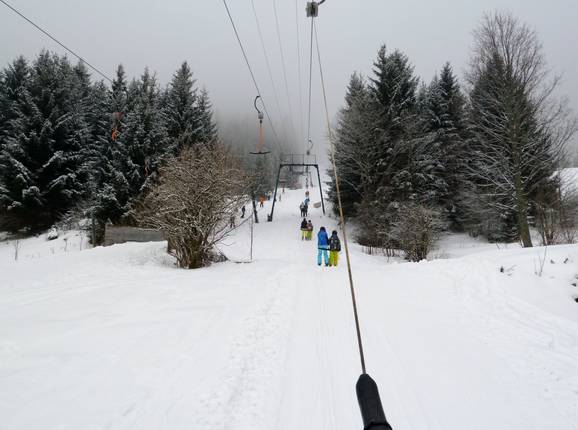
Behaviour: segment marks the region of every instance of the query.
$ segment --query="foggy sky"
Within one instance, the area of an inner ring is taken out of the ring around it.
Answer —
[[[107,74],[113,76],[117,65],[122,62],[130,78],[140,75],[146,66],[155,71],[162,84],[166,84],[182,61],[188,61],[200,86],[205,86],[210,94],[218,120],[224,122],[232,116],[257,122],[252,104],[256,94],[221,0],[97,0],[7,0],[14,6]],[[498,9],[510,12],[538,31],[549,66],[564,77],[559,95],[569,97],[573,110],[578,114],[578,5],[575,0],[436,0],[327,0],[321,7],[317,22],[329,102],[332,117],[343,102],[345,87],[353,70],[369,75],[379,45],[386,44],[389,50],[400,49],[408,55],[418,76],[428,82],[447,60],[461,79],[466,68],[472,44],[472,32],[485,12]],[[250,0],[227,0],[256,76],[264,99],[280,135],[291,126],[273,10],[273,0],[254,0],[264,35],[282,113],[276,105],[258,36]],[[275,0],[278,9],[294,125],[299,143],[305,145],[307,97],[309,30],[304,11],[306,0]],[[31,60],[44,48],[60,53],[66,52],[0,3],[0,67],[4,66],[20,54]],[[315,62],[314,69],[312,137],[318,151],[323,154],[324,128],[319,73]],[[298,82],[296,3],[298,14],[302,84]],[[299,90],[304,101],[301,106]]]

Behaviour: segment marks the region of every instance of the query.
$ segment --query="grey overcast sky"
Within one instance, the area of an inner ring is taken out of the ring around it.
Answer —
[[[110,76],[121,62],[131,77],[141,74],[145,66],[156,72],[161,83],[165,84],[182,61],[189,61],[199,84],[208,88],[218,119],[222,121],[232,116],[253,120],[252,102],[255,92],[221,0],[97,0],[7,0],[15,7],[52,33]],[[472,33],[485,11],[500,10],[509,11],[536,30],[544,46],[544,52],[553,71],[564,75],[560,95],[569,98],[574,111],[578,112],[578,3],[574,0],[327,0],[321,7],[317,22],[332,116],[342,103],[345,87],[353,70],[369,74],[379,45],[386,44],[389,49],[399,49],[407,54],[415,67],[416,74],[428,82],[446,61],[450,61],[461,78],[467,64],[472,43]],[[309,37],[304,0],[254,0],[266,42],[282,113],[276,105],[259,40],[250,0],[227,0],[271,115],[275,118],[288,118],[288,106],[275,25],[273,2],[277,4],[294,124],[298,132],[305,119]],[[0,3],[0,66],[4,66],[20,54],[32,60],[43,47],[63,54],[61,48]],[[315,142],[323,142],[322,102],[317,68],[314,72],[312,137]],[[299,28],[303,105],[300,104],[297,59],[297,24]]]

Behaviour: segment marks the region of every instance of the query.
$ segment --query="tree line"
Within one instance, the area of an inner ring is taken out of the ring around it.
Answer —
[[[398,50],[389,53],[384,45],[378,51],[371,76],[352,75],[346,91],[345,104],[338,115],[334,138],[335,154],[345,215],[357,219],[359,242],[368,247],[403,250],[414,259],[425,258],[437,231],[466,231],[473,235],[482,235],[493,241],[520,241],[525,247],[532,246],[531,221],[538,227],[545,213],[560,213],[559,176],[555,174],[563,158],[565,145],[576,131],[576,124],[564,102],[553,97],[560,79],[550,75],[537,34],[510,14],[494,13],[486,16],[474,34],[475,44],[464,86],[460,84],[449,62],[429,84],[420,83],[407,56]],[[336,202],[335,185],[332,179],[330,197]],[[560,224],[569,220],[559,219]]]
[[[101,228],[106,222],[130,221],[139,197],[154,184],[164,159],[178,154],[185,149],[213,142],[217,132],[207,91],[199,88],[186,61],[175,73],[167,87],[161,87],[153,73],[146,69],[138,79],[128,80],[122,65],[118,66],[115,77],[110,86],[101,81],[93,82],[83,62],[74,65],[65,57],[44,50],[31,64],[23,57],[18,58],[0,72],[0,230],[17,231],[23,229],[38,231],[51,226],[72,212],[81,210],[86,217],[94,218]]]

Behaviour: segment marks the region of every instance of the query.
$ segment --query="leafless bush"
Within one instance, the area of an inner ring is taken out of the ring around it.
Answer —
[[[575,243],[578,239],[578,190],[572,190],[562,194],[561,198],[559,218],[560,220],[560,238],[563,243],[570,244]]]
[[[575,242],[578,236],[578,190],[576,186],[576,178],[571,177],[562,170],[557,173],[554,179],[555,186],[537,197],[535,205],[536,227],[541,236],[542,245],[565,244],[570,244]]]
[[[559,216],[553,208],[537,204],[536,207],[536,227],[540,235],[542,245],[545,246],[552,245],[558,242],[559,234]]]
[[[420,261],[426,258],[433,246],[443,228],[439,211],[417,204],[410,203],[400,207],[399,212],[399,219],[394,225],[392,233],[401,248],[404,252],[405,258],[411,261]]]
[[[168,159],[165,165],[160,171],[159,183],[146,196],[137,214],[137,218],[142,225],[159,229],[166,235],[169,243],[169,252],[176,257],[179,267],[192,269],[207,266],[212,260],[215,245],[225,239],[230,232],[230,216],[236,213],[246,201],[246,175],[237,160],[222,146],[206,147],[185,150],[179,156]]]

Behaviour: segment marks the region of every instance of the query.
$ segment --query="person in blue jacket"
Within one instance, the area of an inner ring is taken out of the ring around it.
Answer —
[[[318,240],[318,255],[317,262],[320,267],[322,263],[322,256],[326,267],[329,265],[329,256],[328,252],[329,248],[329,239],[325,227],[321,227],[319,232],[317,236]]]

